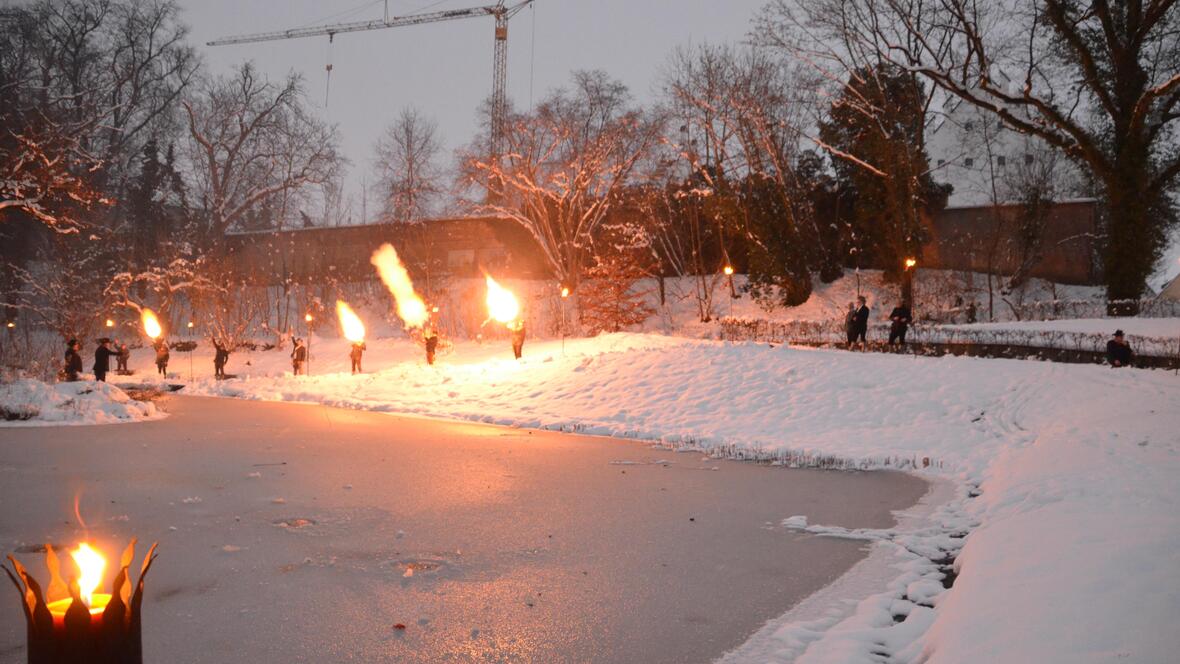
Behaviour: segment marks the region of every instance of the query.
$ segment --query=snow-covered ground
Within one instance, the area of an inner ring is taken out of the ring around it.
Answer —
[[[893,554],[892,581],[856,590],[854,609],[807,617],[790,613],[733,655],[739,661],[879,661],[883,653],[899,662],[1098,661],[1161,662],[1180,652],[1180,635],[1168,626],[1180,604],[1180,482],[1180,379],[1168,372],[1113,370],[1105,367],[949,357],[935,359],[725,343],[650,335],[622,334],[577,340],[527,342],[523,361],[512,361],[506,343],[461,343],[435,366],[426,366],[418,348],[406,341],[373,340],[365,359],[368,374],[348,376],[346,345],[338,340],[314,340],[311,377],[290,377],[286,352],[235,353],[228,370],[242,378],[214,382],[209,357],[196,355],[197,377],[185,392],[256,399],[315,402],[347,407],[641,438],[703,448],[724,455],[865,468],[901,467],[952,483],[952,495],[919,526],[851,533],[807,522],[806,515],[783,514],[783,529],[861,538]],[[949,593],[942,586],[951,557],[958,577]],[[185,359],[174,356],[173,370],[188,371]],[[136,354],[132,366],[150,366],[148,356]]]
[[[21,379],[8,383],[0,383],[0,426],[77,425],[137,422],[166,416],[153,403],[134,400],[118,387],[107,383],[91,381],[68,382],[49,384],[33,379]]]

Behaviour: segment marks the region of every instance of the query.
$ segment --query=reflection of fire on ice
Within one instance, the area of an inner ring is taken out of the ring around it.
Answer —
[[[341,300],[337,300],[336,305],[337,313],[343,334],[345,338],[354,343],[363,342],[365,335],[365,328],[363,323],[347,303]]]
[[[372,254],[371,262],[377,269],[382,280],[395,300],[398,314],[407,330],[424,327],[428,318],[428,310],[423,300],[414,290],[412,282],[406,269],[393,246],[387,243]]]
[[[519,304],[514,294],[501,286],[490,276],[486,276],[487,290],[486,302],[490,319],[502,323],[507,324],[519,318],[520,312]]]

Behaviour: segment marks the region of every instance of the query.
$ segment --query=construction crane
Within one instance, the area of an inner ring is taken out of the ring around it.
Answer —
[[[402,16],[389,16],[386,0],[384,18],[367,21],[344,23],[228,37],[208,42],[207,46],[220,46],[328,35],[330,42],[336,34],[374,30],[477,17],[492,16],[495,20],[490,151],[491,163],[498,163],[502,154],[507,118],[507,98],[506,93],[508,20],[535,0],[523,0],[507,6],[503,0],[494,5],[438,11]],[[330,77],[331,67],[329,63],[328,70]]]

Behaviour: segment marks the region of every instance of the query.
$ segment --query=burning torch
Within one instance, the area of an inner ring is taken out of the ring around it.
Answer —
[[[486,302],[489,313],[489,318],[505,325],[511,333],[514,354],[519,360],[525,335],[524,321],[520,317],[520,307],[514,293],[500,286],[490,275],[486,276],[487,290]]]
[[[353,374],[358,373],[361,367],[361,356],[366,348],[364,340],[366,330],[364,324],[347,303],[338,299],[336,303],[337,314],[341,327],[342,335],[352,343],[350,354]]]

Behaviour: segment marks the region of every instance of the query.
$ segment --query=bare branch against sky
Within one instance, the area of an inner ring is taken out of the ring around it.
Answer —
[[[330,47],[325,37],[232,46],[206,47],[206,41],[232,35],[382,17],[383,4],[366,0],[180,0],[191,37],[212,73],[225,73],[246,58],[255,61],[258,71],[278,81],[291,70],[304,75],[309,98],[328,121],[339,124],[343,155],[353,164],[345,188],[358,196],[369,173],[373,144],[402,107],[412,105],[437,122],[445,156],[476,134],[477,109],[492,89],[493,20],[456,21],[337,36]],[[676,45],[743,40],[763,0],[539,0],[512,19],[509,29],[508,96],[518,108],[543,97],[547,91],[568,81],[571,71],[601,69],[622,80],[642,104],[653,99],[659,71]],[[480,0],[389,0],[390,15],[489,4]],[[333,63],[328,91],[325,66]]]

